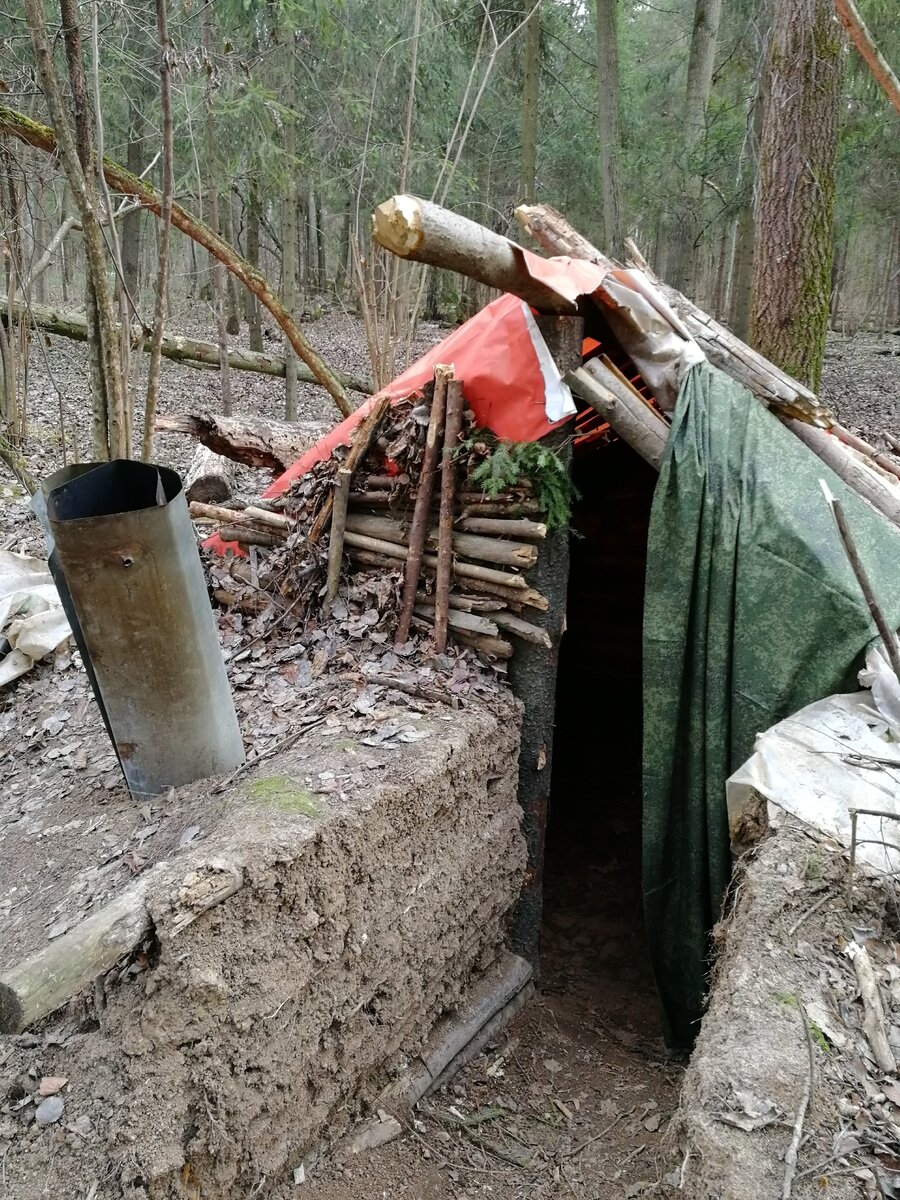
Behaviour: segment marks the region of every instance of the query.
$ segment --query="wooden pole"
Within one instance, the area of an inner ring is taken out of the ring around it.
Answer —
[[[447,385],[453,376],[453,366],[436,365],[431,408],[412,524],[409,539],[409,552],[407,556],[401,607],[395,638],[395,645],[403,645],[408,639],[426,536],[438,454],[440,449],[446,408]]]
[[[895,110],[900,114],[900,81],[878,48],[860,15],[853,0],[835,0],[835,7],[840,20],[869,69],[874,79],[882,89]]]
[[[659,472],[670,429],[668,423],[642,400],[631,394],[599,360],[594,359],[565,378],[575,394],[592,406],[622,439]]]
[[[451,562],[453,550],[453,529],[456,486],[456,454],[461,433],[464,403],[462,382],[455,379],[448,382],[446,404],[446,414],[441,469],[440,510],[439,514],[435,617],[435,646],[437,653],[442,654],[446,648],[449,617],[448,599],[451,582]]]
[[[900,682],[900,649],[895,631],[891,627],[876,596],[867,572],[861,558],[841,503],[831,492],[825,480],[820,480],[823,492],[834,517],[844,549],[884,646],[890,664],[896,677]]]

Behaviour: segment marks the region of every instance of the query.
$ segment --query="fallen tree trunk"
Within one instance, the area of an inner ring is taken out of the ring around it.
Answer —
[[[87,318],[81,313],[31,303],[15,302],[12,306],[14,319],[29,319],[31,323],[46,332],[76,340],[87,341]],[[188,338],[180,335],[164,334],[161,347],[163,357],[196,369],[218,369],[220,362],[219,347],[215,344]],[[284,378],[286,369],[284,356],[233,348],[228,351],[227,358],[229,368]],[[368,395],[372,392],[371,382],[335,371],[336,376],[348,390]],[[297,377],[301,382],[320,384],[311,369],[297,364]],[[149,354],[151,341],[141,336],[135,336],[133,344]],[[8,317],[10,306],[7,297],[0,297],[0,317]]]
[[[292,348],[332,397],[343,416],[350,416],[352,408],[343,384],[309,343],[283,302],[272,289],[263,274],[243,257],[212,228],[177,204],[172,204],[171,223],[220,261],[266,307],[283,331]],[[50,155],[58,153],[57,140],[53,129],[4,106],[0,106],[0,131]],[[136,197],[144,207],[160,218],[162,211],[162,196],[155,188],[108,158],[103,159],[103,174],[109,186],[120,193]]]
[[[634,264],[653,282],[692,338],[698,343],[711,363],[738,380],[765,404],[778,406],[793,414],[800,412],[819,424],[830,425],[832,420],[828,410],[809,389],[786,374],[744,343],[680,293],[656,278],[632,242],[627,242]],[[548,206],[519,206],[515,215],[522,227],[547,253],[585,259],[609,270],[617,269],[618,265],[583,237],[555,210]]]
[[[246,417],[239,418],[197,414],[159,416],[154,424],[156,433],[180,433],[193,437],[219,455],[251,467],[269,470],[276,474],[280,474],[325,434],[329,427],[325,422],[278,422]]]
[[[532,278],[527,268],[523,250],[510,240],[436,204],[410,195],[396,195],[378,206],[373,214],[373,238],[383,247],[403,259],[426,263],[439,268],[456,271],[491,287],[517,295],[542,313],[572,314],[578,310],[576,305],[550,287]]]

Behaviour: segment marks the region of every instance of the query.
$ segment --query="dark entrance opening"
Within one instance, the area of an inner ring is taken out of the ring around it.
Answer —
[[[548,819],[541,968],[543,989],[569,993],[621,1041],[660,1045],[655,993],[643,931],[641,897],[642,618],[648,525],[656,472],[622,441],[593,445],[575,459],[573,474],[580,496],[573,509],[566,635],[562,638],[557,686],[552,787]]]

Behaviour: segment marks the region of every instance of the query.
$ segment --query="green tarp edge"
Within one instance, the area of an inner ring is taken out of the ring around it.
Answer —
[[[815,699],[858,688],[856,674],[876,630],[848,563],[818,481],[823,478],[842,503],[870,577],[894,627],[900,626],[900,531],[875,512],[740,385],[705,362],[691,369],[682,384],[651,513],[644,618],[643,881],[647,932],[669,1045],[689,1048],[697,1032],[708,982],[712,926],[719,918],[731,871],[724,781],[751,754],[756,735]]]

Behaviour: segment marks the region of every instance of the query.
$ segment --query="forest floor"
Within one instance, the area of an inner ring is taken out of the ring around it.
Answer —
[[[627,823],[587,849],[575,840],[548,863],[542,971],[537,994],[506,1030],[443,1091],[422,1104],[401,1140],[358,1159],[310,1169],[305,1185],[282,1194],[320,1200],[448,1200],[483,1195],[505,1200],[571,1195],[578,1200],[625,1200],[645,1194],[674,1195],[680,1171],[665,1132],[678,1103],[683,1066],[665,1055],[640,919],[638,828]],[[65,649],[54,662],[41,664],[0,701],[0,766],[20,811],[34,792],[82,793],[85,782],[109,798],[96,814],[111,856],[97,869],[122,869],[123,837],[140,857],[155,837],[174,845],[198,824],[187,810],[160,821],[158,812],[139,810],[124,793],[112,755],[106,748],[83,674]],[[59,338],[39,339],[31,358],[27,465],[38,479],[63,465],[62,415],[69,458],[75,441],[83,455],[88,450],[90,425],[85,347]],[[900,367],[900,337],[891,334],[830,338],[822,392],[846,426],[877,442],[886,427],[896,434]],[[308,326],[313,344],[334,367],[364,375],[369,373],[362,323],[349,313],[333,309]],[[218,407],[218,376],[163,361],[160,412],[173,413]],[[4,476],[0,478],[0,546],[43,556],[43,536],[19,488]],[[232,376],[235,413],[281,416],[282,381],[235,371]],[[195,449],[191,439],[168,434],[157,439],[157,460],[184,471]],[[330,401],[319,388],[300,387],[299,416],[309,419],[338,419]],[[80,841],[84,814],[72,807],[71,820],[59,818],[58,839]],[[209,317],[174,322],[177,332],[211,339]],[[264,488],[269,477],[249,470],[240,479],[249,498]],[[440,325],[422,326],[417,354],[448,332]],[[285,668],[275,669],[267,686],[286,687]],[[281,347],[269,330],[269,348]]]

